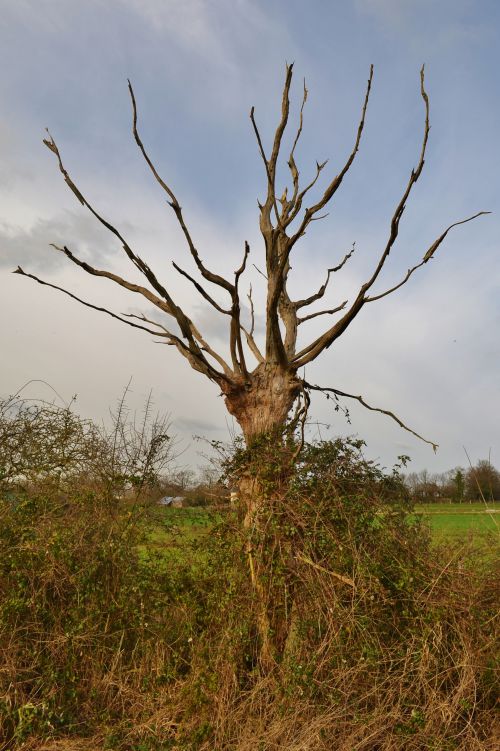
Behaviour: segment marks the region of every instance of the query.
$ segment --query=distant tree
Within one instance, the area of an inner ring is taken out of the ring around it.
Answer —
[[[440,481],[440,475],[432,475],[425,469],[417,473],[410,473],[406,478],[406,484],[415,503],[435,503],[442,499],[443,495],[443,487]]]
[[[500,500],[500,474],[498,470],[494,468],[489,460],[480,460],[475,466],[470,468],[467,472],[465,480],[466,484],[466,494],[469,499],[474,500]]]
[[[453,472],[452,485],[452,493],[451,497],[454,502],[458,503],[462,503],[465,499],[465,474],[463,468],[457,468],[451,472]]]

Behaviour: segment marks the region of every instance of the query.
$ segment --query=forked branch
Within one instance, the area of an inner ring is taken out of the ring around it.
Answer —
[[[186,240],[191,254],[200,272],[206,280],[225,289],[231,294],[233,285],[228,281],[219,275],[212,272],[207,269],[201,260],[197,249],[193,241],[184,219],[182,209],[173,191],[161,177],[149,156],[139,135],[137,124],[138,118],[136,100],[130,80],[128,80],[128,84],[133,110],[133,134],[136,142],[144,158],[155,178],[159,184],[169,197],[169,204],[173,210]]]
[[[341,185],[344,178],[351,166],[356,156],[360,143],[364,127],[366,114],[370,95],[373,78],[373,65],[371,65],[367,87],[354,146],[346,162],[341,170],[338,174],[330,183],[327,187],[322,197],[317,203],[306,209],[303,219],[297,231],[290,240],[290,250],[295,243],[305,232],[307,227],[315,215],[325,207],[331,200]],[[320,165],[318,165],[318,174],[320,170]]]
[[[412,169],[408,183],[391,219],[389,237],[376,267],[371,277],[361,287],[352,305],[342,318],[321,336],[303,349],[295,357],[294,362],[297,367],[302,367],[313,360],[336,340],[340,337],[358,314],[366,302],[384,297],[402,286],[411,276],[415,270],[432,258],[452,227],[462,224],[489,212],[479,212],[473,216],[450,225],[436,240],[428,249],[422,261],[413,268],[408,271],[404,279],[400,283],[384,293],[369,298],[366,293],[370,290],[380,274],[398,237],[400,221],[403,215],[408,198],[423,169],[430,127],[429,120],[429,100],[425,89],[424,66],[420,71],[421,93],[425,109],[425,116],[424,131],[419,160],[416,168]]]

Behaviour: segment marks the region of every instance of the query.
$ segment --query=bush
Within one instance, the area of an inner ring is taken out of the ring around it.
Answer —
[[[361,441],[334,441],[305,446],[293,467],[283,471],[270,444],[254,448],[250,456],[238,450],[228,471],[252,473],[256,461],[267,492],[253,528],[244,529],[237,509],[219,513],[209,534],[190,538],[176,533],[183,512],[170,527],[162,549],[148,543],[159,513],[138,500],[133,506],[109,493],[107,484],[85,486],[80,477],[60,483],[49,477],[0,496],[0,730],[6,748],[39,748],[40,739],[60,735],[97,736],[100,746],[135,751],[285,749],[390,751],[400,749],[481,751],[493,744],[494,656],[496,593],[490,563],[469,559],[465,548],[430,547],[428,531],[413,511],[397,469],[388,473],[363,458]],[[270,670],[261,670],[259,618],[264,600],[271,629],[282,629],[282,649]],[[259,576],[259,592],[249,572],[249,550]]]
[[[0,676],[0,732],[5,739],[24,740],[28,734],[49,735],[60,730],[86,732],[115,723],[120,725],[129,712],[140,716],[141,705],[153,705],[154,686],[185,671],[195,607],[188,610],[184,593],[193,589],[190,571],[180,566],[167,574],[162,561],[139,555],[138,544],[144,541],[145,525],[133,519],[131,510],[103,505],[103,499],[93,491],[74,492],[62,498],[43,489],[0,502],[0,660],[3,666]]]
[[[431,549],[428,530],[413,512],[398,469],[388,473],[362,458],[362,442],[338,440],[305,446],[291,474],[285,477],[272,445],[236,454],[237,471],[251,474],[254,464],[268,494],[248,537],[231,516],[210,538],[212,568],[219,573],[212,596],[210,620],[193,657],[193,667],[184,687],[185,709],[179,732],[186,748],[215,749],[353,749],[487,749],[494,738],[493,718],[494,694],[493,676],[496,604],[495,585],[488,564],[469,560],[465,549]],[[263,594],[249,585],[248,558],[249,542],[255,572],[258,567],[271,630],[286,625],[283,650],[270,671],[259,670],[259,622]]]

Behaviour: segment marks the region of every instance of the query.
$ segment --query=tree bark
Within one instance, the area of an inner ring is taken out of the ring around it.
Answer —
[[[266,363],[261,363],[246,380],[242,378],[229,383],[222,383],[221,387],[225,397],[226,406],[229,412],[237,421],[241,428],[248,449],[262,436],[269,436],[275,433],[281,436],[292,406],[301,390],[301,383],[294,370]]]
[[[250,375],[246,382],[242,381],[237,388],[226,389],[225,398],[227,408],[240,425],[249,454],[247,464],[240,472],[238,483],[238,496],[245,550],[256,610],[256,623],[260,641],[259,662],[262,672],[269,673],[282,657],[288,635],[293,601],[293,584],[288,574],[287,560],[290,556],[281,540],[276,545],[271,538],[274,533],[277,541],[281,537],[279,529],[271,533],[269,522],[271,516],[276,520],[275,507],[285,501],[291,463],[291,452],[286,440],[286,427],[288,416],[301,390],[301,384],[294,371],[263,363]]]

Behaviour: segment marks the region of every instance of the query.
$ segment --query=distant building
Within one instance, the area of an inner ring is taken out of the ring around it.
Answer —
[[[165,496],[158,501],[159,505],[168,507],[177,508],[183,507],[184,497],[179,497]]]

